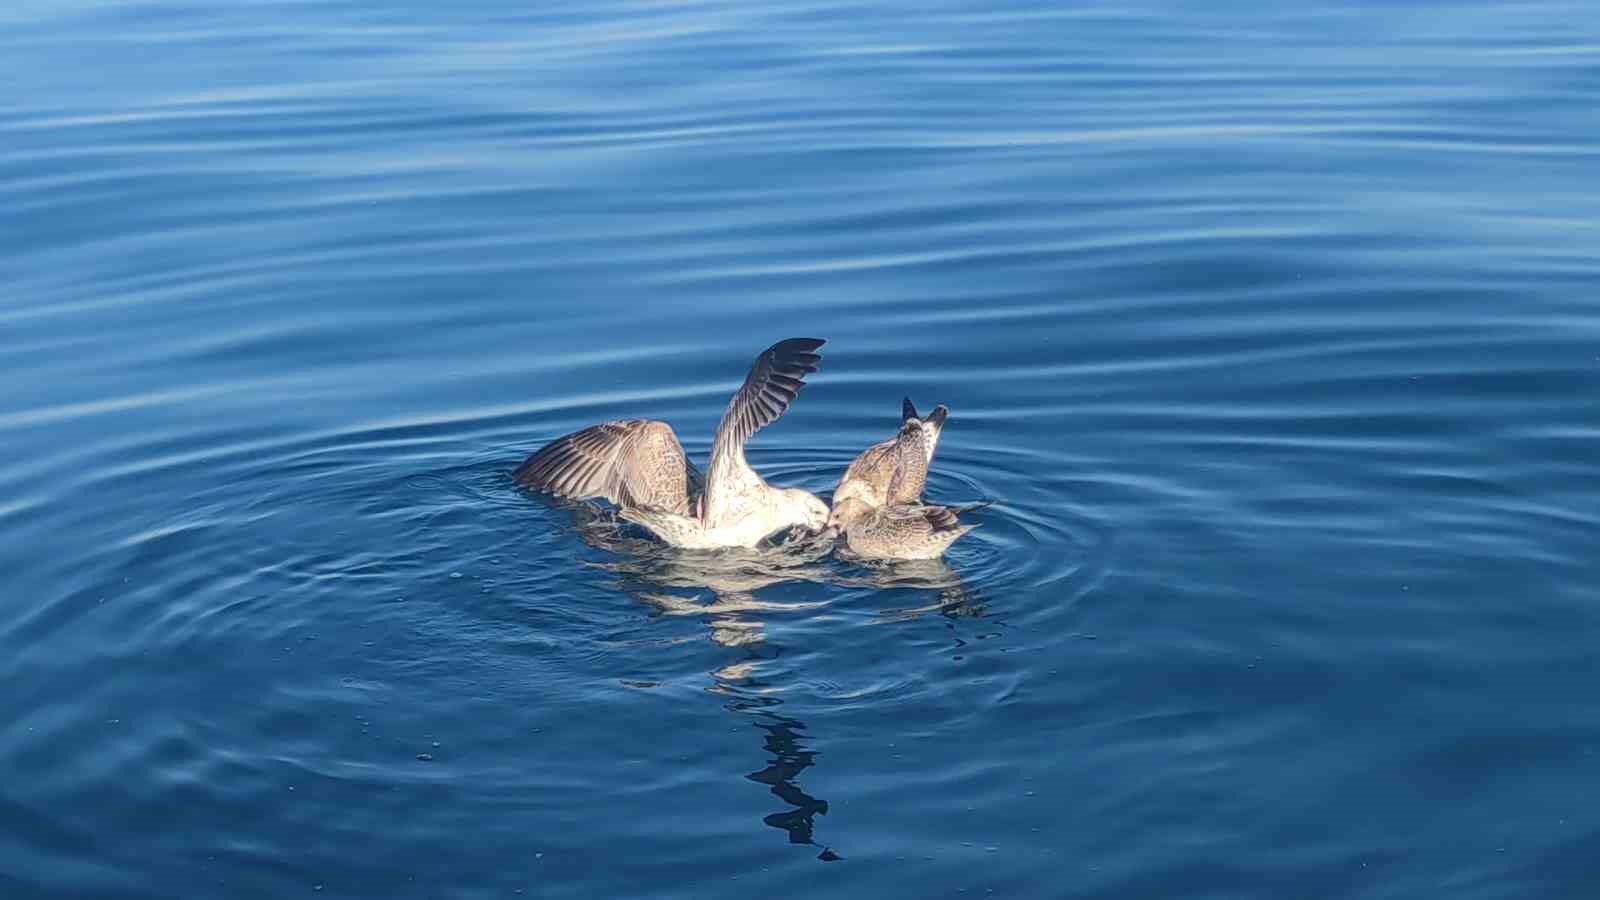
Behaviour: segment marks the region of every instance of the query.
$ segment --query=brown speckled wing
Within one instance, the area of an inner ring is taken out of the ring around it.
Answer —
[[[852,552],[865,557],[897,559],[926,559],[938,557],[956,540],[976,526],[969,524],[960,524],[955,511],[947,507],[911,505],[880,507],[852,523],[846,530],[847,543]]]
[[[901,428],[895,443],[894,469],[886,494],[886,502],[891,505],[919,502],[925,487],[928,465],[927,443],[925,431],[917,421],[909,420]]]
[[[755,361],[744,383],[731,400],[722,417],[715,435],[707,477],[706,497],[710,503],[717,497],[719,473],[727,472],[731,459],[741,454],[744,445],[754,433],[782,416],[803,386],[805,376],[815,371],[822,357],[816,352],[826,341],[813,338],[792,338],[778,342],[761,353]]]
[[[518,484],[572,499],[602,498],[623,507],[651,506],[682,514],[689,512],[689,484],[697,475],[688,464],[674,432],[663,422],[648,420],[620,420],[592,426],[554,440],[526,460],[513,474]]]

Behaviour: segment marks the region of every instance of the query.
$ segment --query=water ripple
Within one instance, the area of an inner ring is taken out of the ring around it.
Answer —
[[[9,4],[1,14],[0,211],[1,529],[0,679],[15,689],[0,704],[0,894],[79,895],[695,896],[815,889],[824,894],[1285,895],[1313,883],[1341,896],[1447,884],[1494,894],[1573,894],[1596,823],[1583,790],[1592,652],[1600,354],[1592,288],[1600,271],[1591,10],[1579,3],[1174,8],[1170,5],[895,4],[687,2],[377,7],[271,3]],[[716,421],[755,349],[794,333],[827,337],[826,358],[790,414],[752,442],[751,461],[773,481],[827,494],[854,453],[893,432],[901,396],[953,409],[927,491],[980,526],[936,562],[849,561],[804,538],[712,559],[670,551],[606,511],[521,492],[509,472],[549,438],[609,417],[658,416],[704,461]]]

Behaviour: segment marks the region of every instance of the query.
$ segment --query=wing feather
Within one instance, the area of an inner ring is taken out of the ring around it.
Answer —
[[[953,530],[960,527],[956,512],[950,508],[939,506],[928,506],[922,508],[922,514],[928,524],[935,533]]]
[[[732,470],[743,464],[743,447],[753,434],[782,416],[803,386],[805,376],[815,371],[822,357],[816,352],[826,341],[813,338],[790,338],[772,345],[757,357],[744,383],[732,398],[719,424],[714,440],[706,482],[707,514],[717,494],[719,480],[732,476]]]
[[[688,486],[701,478],[688,462],[674,433],[666,423],[649,420],[618,420],[589,427],[550,442],[523,462],[513,474],[520,485],[573,499],[602,498],[623,507],[647,505],[686,515],[689,509]]]
[[[886,493],[886,502],[890,504],[914,503],[920,501],[926,482],[928,463],[925,432],[917,420],[907,420],[898,433],[894,449],[894,467]]]

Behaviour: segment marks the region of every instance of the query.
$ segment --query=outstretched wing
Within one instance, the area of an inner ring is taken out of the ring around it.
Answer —
[[[916,419],[908,419],[902,426],[895,441],[893,471],[886,493],[886,503],[890,505],[919,502],[925,486],[928,466],[927,437],[924,427]]]
[[[513,474],[519,484],[572,499],[603,498],[622,507],[649,506],[681,514],[689,514],[689,485],[700,478],[688,463],[675,433],[667,423],[650,420],[620,420],[592,426],[554,440],[527,459]]]
[[[815,371],[822,357],[815,352],[826,341],[812,338],[791,338],[776,343],[757,357],[744,383],[731,400],[719,424],[714,440],[707,476],[703,518],[710,519],[720,489],[730,480],[738,478],[748,467],[743,458],[743,446],[754,433],[782,416],[803,385],[805,376]]]

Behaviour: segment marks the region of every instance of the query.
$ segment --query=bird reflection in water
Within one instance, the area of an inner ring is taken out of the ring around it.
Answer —
[[[814,817],[828,812],[828,802],[809,795],[798,783],[799,774],[815,764],[817,753],[805,746],[807,724],[797,718],[779,713],[777,709],[784,702],[773,694],[778,688],[758,678],[763,659],[752,658],[717,669],[711,673],[716,683],[710,690],[728,697],[727,710],[747,717],[763,734],[764,749],[770,754],[766,768],[745,775],[748,779],[768,786],[770,792],[791,808],[764,816],[763,823],[786,832],[790,843],[818,846],[814,838]],[[818,858],[829,861],[840,859],[830,848],[823,847]]]
[[[678,550],[637,534],[611,510],[588,503],[569,504],[579,536],[590,546],[613,553],[616,559],[590,564],[619,574],[624,591],[670,613],[711,615],[714,623],[737,631],[752,627],[759,632],[760,622],[738,619],[738,613],[768,609],[790,610],[825,604],[768,603],[756,599],[753,592],[772,585],[799,581],[852,589],[937,591],[933,603],[883,609],[878,613],[883,620],[898,621],[932,613],[954,618],[984,616],[986,600],[941,558],[918,560],[881,560],[856,558],[844,550],[835,555],[833,542],[796,530],[768,546],[757,548],[730,548],[712,552]],[[710,591],[713,602],[651,593],[661,587]],[[740,643],[736,632],[723,635],[728,643]]]
[[[763,746],[769,757],[766,767],[745,777],[764,785],[790,808],[764,816],[763,823],[787,833],[789,843],[822,846],[818,858],[829,862],[843,858],[814,839],[815,817],[828,812],[828,802],[808,794],[797,782],[802,773],[816,764],[818,753],[808,747],[808,725],[801,719],[778,712],[784,687],[762,678],[764,668],[783,654],[783,648],[768,639],[763,614],[824,607],[828,601],[776,601],[757,598],[756,591],[780,583],[803,582],[844,588],[935,592],[931,603],[880,610],[879,622],[897,622],[933,613],[954,619],[983,616],[984,603],[943,560],[893,561],[837,560],[832,542],[796,531],[761,549],[727,549],[713,553],[676,550],[635,534],[610,510],[587,503],[570,504],[577,530],[587,544],[615,555],[611,560],[588,563],[616,574],[623,592],[667,615],[691,615],[705,618],[713,642],[737,653],[739,658],[712,670],[709,691],[727,697],[726,709],[749,720],[763,734]],[[673,595],[672,589],[697,591],[694,596]]]
[[[762,821],[767,825],[787,832],[790,843],[815,845],[813,838],[813,818],[818,813],[827,814],[828,802],[810,796],[795,783],[798,774],[814,764],[815,753],[802,748],[801,741],[804,737],[805,723],[793,718],[772,714],[769,721],[757,721],[758,726],[767,733],[764,742],[765,749],[773,756],[768,767],[745,776],[751,780],[768,785],[772,793],[794,808],[765,816]],[[824,848],[819,855],[822,860],[833,861],[841,858],[829,848]]]

